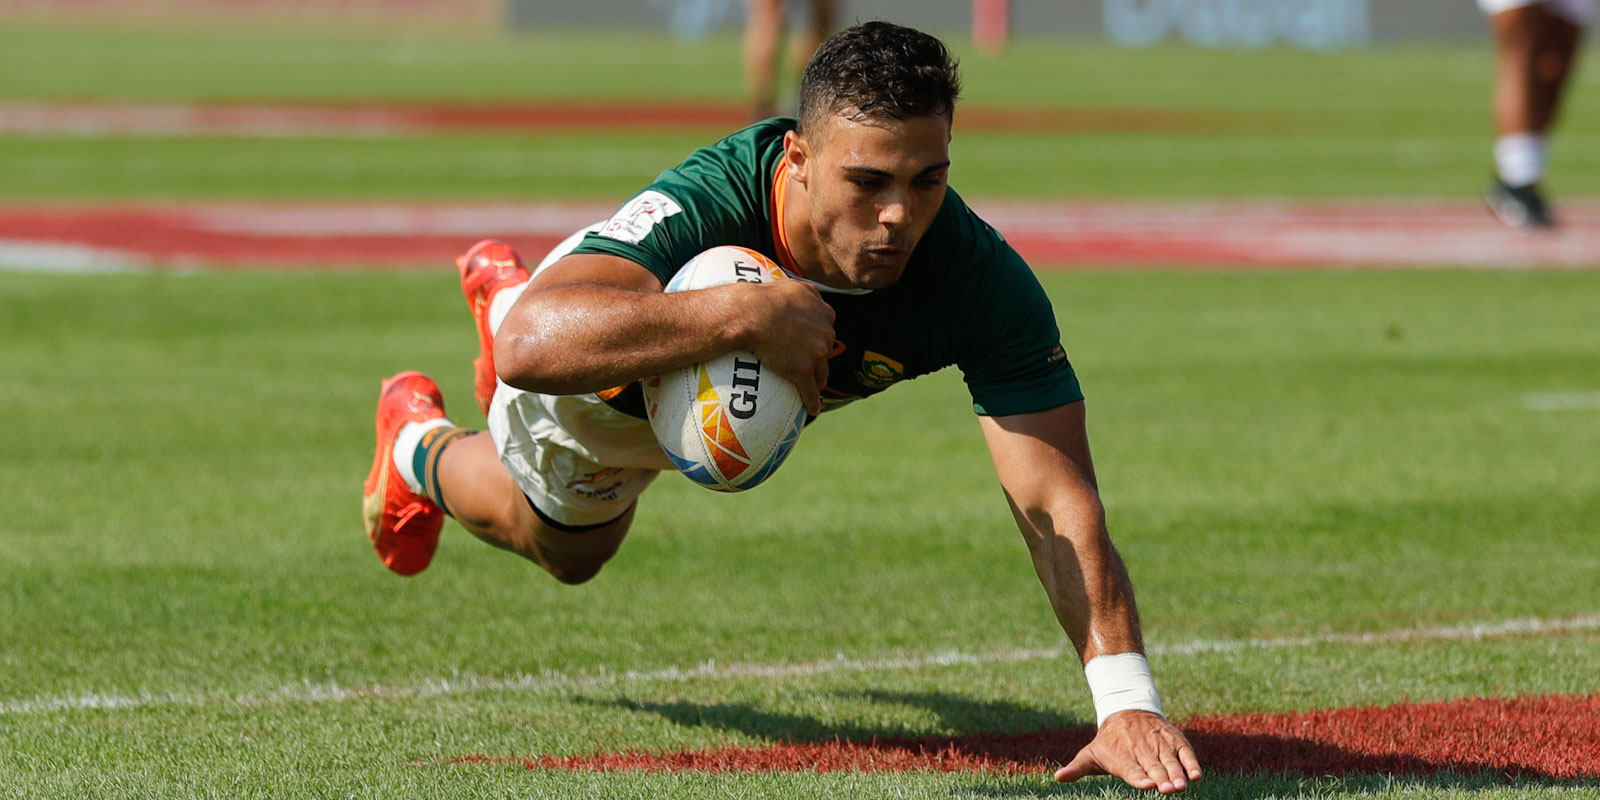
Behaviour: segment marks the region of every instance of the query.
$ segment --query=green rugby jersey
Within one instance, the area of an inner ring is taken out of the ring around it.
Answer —
[[[940,212],[912,254],[902,277],[894,286],[866,293],[845,293],[824,289],[823,297],[836,312],[834,350],[823,395],[824,411],[882,391],[895,383],[954,365],[961,370],[978,414],[999,416],[1044,410],[1082,399],[1079,383],[1063,351],[1051,304],[1029,267],[995,230],[973,213],[954,190],[947,190]],[[703,251],[717,245],[739,245],[761,252],[782,265],[789,258],[779,245],[775,220],[784,134],[796,126],[793,118],[776,118],[756,124],[691,154],[678,166],[664,172],[572,252],[614,255],[641,264],[666,284],[681,266]],[[641,392],[636,384],[607,401],[626,413],[644,417]]]

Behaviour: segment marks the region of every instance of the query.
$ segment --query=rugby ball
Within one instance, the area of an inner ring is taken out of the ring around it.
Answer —
[[[750,489],[768,479],[789,455],[805,423],[806,411],[794,383],[764,370],[762,363],[751,351],[735,350],[714,359],[668,371],[642,382],[647,416],[660,446],[686,478],[716,491],[735,492]],[[738,282],[768,283],[789,279],[775,263],[756,251],[736,246],[718,246],[700,254],[686,264],[665,287],[667,292],[689,291]]]

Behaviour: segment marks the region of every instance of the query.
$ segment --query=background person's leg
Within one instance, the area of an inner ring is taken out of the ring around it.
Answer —
[[[748,0],[747,19],[742,44],[742,51],[746,91],[753,119],[763,119],[776,114],[775,86],[779,45],[784,21],[782,0]]]
[[[1575,65],[1584,28],[1560,15],[1545,11],[1538,33],[1532,72],[1531,123],[1534,130],[1547,134],[1557,118],[1568,81]]]
[[[1537,3],[1501,10],[1490,17],[1496,45],[1497,67],[1492,107],[1497,135],[1494,147],[1495,175],[1486,196],[1489,207],[1504,224],[1516,228],[1545,228],[1555,223],[1541,190],[1547,163],[1547,132],[1559,105],[1563,87],[1570,72],[1580,28],[1551,12],[1547,4]]]

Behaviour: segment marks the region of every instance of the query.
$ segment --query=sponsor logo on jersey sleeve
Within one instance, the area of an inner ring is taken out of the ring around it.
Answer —
[[[1067,357],[1065,352],[1061,345],[1057,344],[1046,359],[1047,363],[1052,363],[1063,360]]]
[[[682,207],[674,200],[655,190],[647,190],[629,201],[595,233],[601,236],[636,245],[647,237],[656,225],[667,218],[682,212]]]

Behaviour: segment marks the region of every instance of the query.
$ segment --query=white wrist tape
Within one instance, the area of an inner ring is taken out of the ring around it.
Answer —
[[[1102,725],[1110,715],[1127,710],[1143,710],[1164,716],[1159,696],[1145,656],[1136,652],[1096,656],[1084,666],[1084,672],[1092,694],[1097,716],[1097,726]]]

